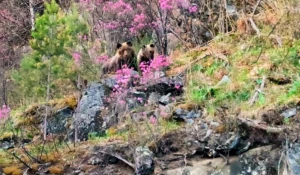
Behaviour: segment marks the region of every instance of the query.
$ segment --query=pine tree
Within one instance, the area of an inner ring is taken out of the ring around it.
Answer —
[[[45,1],[45,10],[43,15],[37,17],[35,21],[35,28],[32,32],[32,38],[29,43],[34,51],[22,59],[20,68],[13,76],[14,80],[24,88],[22,93],[26,92],[32,96],[41,96],[46,99],[46,103],[49,104],[51,89],[55,89],[55,80],[64,79],[76,80],[76,72],[74,68],[74,63],[70,52],[68,50],[78,43],[78,35],[82,35],[88,33],[88,28],[85,22],[79,19],[79,15],[75,7],[75,5],[70,13],[64,13],[56,2],[53,0],[49,3]],[[46,105],[46,114],[44,120],[44,139],[46,139],[47,117],[49,112],[48,105]]]

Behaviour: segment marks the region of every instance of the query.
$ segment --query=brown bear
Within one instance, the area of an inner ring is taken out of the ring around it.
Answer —
[[[122,69],[122,66],[126,64],[128,68],[134,68],[134,70],[137,70],[137,67],[135,63],[135,52],[133,48],[132,44],[129,40],[129,42],[125,42],[121,44],[119,42],[117,45],[116,50],[116,54],[110,59],[103,64],[102,69],[102,73],[104,74],[114,72],[120,69]]]
[[[155,48],[154,44],[150,44],[146,45],[143,45],[139,52],[138,51],[137,60],[137,65],[140,66],[140,63],[143,62],[146,64],[150,64],[148,63],[154,59],[154,56]]]

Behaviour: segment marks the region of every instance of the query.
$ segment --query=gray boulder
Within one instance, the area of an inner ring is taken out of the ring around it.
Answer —
[[[297,108],[290,108],[286,110],[285,110],[281,113],[281,117],[282,116],[285,118],[290,118],[296,115],[297,111]]]
[[[56,112],[53,117],[51,117],[48,121],[47,133],[57,134],[61,134],[66,133],[66,129],[65,127],[69,120],[72,119],[73,113],[73,109],[69,107],[64,107]]]
[[[153,153],[148,149],[150,148],[144,147],[137,147],[135,151],[135,160],[136,174],[139,175],[150,175],[154,173],[154,163],[153,159],[154,157]]]
[[[76,110],[76,111],[73,116],[74,120],[71,133],[69,134],[70,140],[74,140],[74,123],[77,123],[78,134],[78,138],[80,141],[89,139],[88,138],[88,134],[92,132],[93,133],[101,134],[102,130],[101,131],[102,122],[99,117],[101,110],[101,109],[104,105],[103,103],[103,99],[105,95],[105,91],[103,85],[99,83],[91,83],[82,94],[82,97]]]
[[[117,86],[117,75],[111,75],[101,80],[102,84],[110,88],[113,88],[116,84]],[[139,73],[137,71],[131,70],[130,73],[130,78],[131,78],[129,82],[128,81],[128,86],[134,86],[134,81],[136,78],[134,77],[139,76]]]
[[[300,160],[300,143],[298,143],[294,144],[290,149],[288,149],[287,161],[289,166],[289,170],[291,175],[295,175],[300,174],[300,162],[299,164]]]

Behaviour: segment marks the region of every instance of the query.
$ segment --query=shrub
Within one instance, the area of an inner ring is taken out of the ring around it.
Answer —
[[[0,120],[6,120],[10,115],[10,110],[11,112],[10,108],[5,105],[3,105],[1,109],[0,107]]]

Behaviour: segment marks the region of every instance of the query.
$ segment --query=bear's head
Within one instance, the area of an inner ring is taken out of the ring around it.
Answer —
[[[128,42],[124,42],[120,44],[121,43],[117,43],[116,51],[116,55],[122,59],[127,60],[129,59],[130,60],[134,58],[135,56],[135,54],[132,43],[129,40]]]
[[[139,52],[137,56],[137,65],[140,65],[141,62],[144,62],[144,64],[149,64],[150,61],[154,59],[155,48],[154,44],[150,44],[146,45],[143,45]]]
[[[145,57],[150,58],[148,59],[153,59],[154,57],[155,48],[154,44],[147,44],[149,45],[144,45],[142,46],[142,50],[143,54],[141,54]]]
[[[117,44],[115,56],[114,56],[106,62],[103,64],[102,69],[103,74],[116,71],[120,69],[125,65],[130,68],[134,68],[136,71],[137,69],[134,63],[135,59],[135,51],[134,51],[132,43],[129,41],[128,42],[118,43]]]

